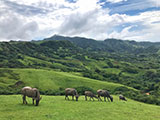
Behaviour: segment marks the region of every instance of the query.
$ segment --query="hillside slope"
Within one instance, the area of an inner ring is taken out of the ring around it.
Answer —
[[[64,94],[64,89],[68,87],[70,87],[77,88],[78,92],[82,94],[83,94],[85,90],[91,90],[95,93],[97,89],[106,89],[113,93],[117,90],[121,88],[130,90],[134,92],[137,92],[137,90],[123,85],[109,82],[105,82],[91,79],[79,76],[73,75],[71,73],[61,72],[57,72],[52,70],[32,69],[3,69],[4,72],[0,79],[1,94],[10,93],[20,93],[20,89],[24,86],[28,86],[35,87],[39,89],[41,93],[48,94]]]

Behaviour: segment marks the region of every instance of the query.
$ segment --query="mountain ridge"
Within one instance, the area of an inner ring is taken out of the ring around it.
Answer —
[[[46,40],[57,40],[61,41],[64,40],[69,41],[75,44],[75,45],[84,49],[91,50],[111,52],[117,52],[134,53],[136,54],[141,53],[147,51],[148,53],[147,48],[151,47],[155,47],[153,48],[158,50],[155,52],[158,52],[160,45],[160,44],[158,41],[157,43],[153,42],[137,42],[132,40],[132,41],[127,40],[113,39],[115,38],[102,40],[100,41],[89,38],[79,37],[67,37],[58,35],[54,35],[54,36],[47,38],[43,39]]]

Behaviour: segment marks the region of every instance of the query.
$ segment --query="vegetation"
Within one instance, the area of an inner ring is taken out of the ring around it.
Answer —
[[[32,99],[28,98],[27,97],[28,105],[23,105],[22,103],[22,99],[21,95],[0,95],[0,119],[7,120],[21,120],[23,119],[28,120],[32,119],[39,120],[65,120],[63,119],[72,120],[85,120],[83,119],[92,120],[104,120],[102,119],[117,120],[156,120],[160,119],[159,113],[160,111],[159,106],[149,105],[142,103],[137,102],[129,99],[127,99],[128,101],[127,102],[121,101],[119,101],[117,96],[112,96],[115,98],[113,102],[98,102],[97,100],[93,102],[91,101],[86,101],[84,100],[84,96],[80,96],[80,98],[78,102],[74,101],[66,101],[64,100],[64,96],[41,96],[43,97],[38,107],[32,105]]]
[[[126,96],[133,99],[145,102],[160,105],[160,58],[160,48],[160,43],[141,42],[129,41],[125,41],[112,39],[108,39],[104,41],[97,41],[90,39],[75,37],[74,38],[59,36],[54,36],[41,41],[23,42],[17,42],[13,41],[9,42],[0,42],[0,67],[1,65],[0,74],[0,94],[12,94],[19,93],[19,89],[24,85],[28,85],[40,88],[42,94],[63,94],[63,89],[68,86],[75,87],[80,90],[78,91],[82,94],[84,90],[89,89],[95,92],[96,89],[103,88],[110,90],[111,93],[118,94],[122,93]],[[118,85],[113,87],[111,84]],[[54,78],[51,74],[55,75]],[[147,92],[150,95],[146,95]],[[61,76],[63,77],[56,77]],[[50,88],[52,89],[45,89]]]
[[[80,94],[84,94],[85,89],[86,90],[90,90],[94,92],[96,92],[96,90],[102,88],[102,89],[106,89],[113,93],[116,91],[114,90],[122,87],[128,89],[128,90],[137,92],[137,90],[120,84],[108,82],[105,82],[92,79],[79,76],[77,76],[64,72],[58,72],[50,70],[34,69],[8,69],[10,70],[5,69],[1,69],[2,73],[7,74],[3,77],[5,78],[1,77],[1,81],[2,80],[7,82],[2,83],[1,86],[6,86],[1,89],[1,94],[7,94],[7,93],[11,94],[16,93],[20,93],[21,88],[24,86],[29,86],[38,88],[40,90],[41,94],[54,95],[64,95],[64,92],[65,88],[69,87],[73,87],[77,89],[79,93]],[[12,75],[16,75],[17,76],[12,76]],[[16,80],[14,79],[17,78]]]

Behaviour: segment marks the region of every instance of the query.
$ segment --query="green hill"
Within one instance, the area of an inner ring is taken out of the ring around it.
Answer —
[[[85,90],[90,90],[94,92],[96,92],[97,89],[106,89],[110,91],[112,93],[118,92],[119,89],[128,89],[128,91],[137,92],[139,92],[137,90],[120,84],[108,82],[101,81],[74,75],[72,73],[60,72],[55,71],[51,70],[33,69],[1,69],[0,85],[1,89],[1,91],[0,89],[1,94],[16,93],[20,93],[20,89],[24,86],[28,86],[35,87],[39,89],[41,93],[46,94],[50,94],[55,95],[60,94],[58,95],[64,94],[64,89],[68,87],[72,87],[77,89],[80,94],[83,94]]]
[[[20,95],[0,95],[0,119],[3,120],[32,120],[30,119],[39,120],[91,120],[159,120],[160,118],[160,108],[159,106],[151,105],[146,104],[127,99],[129,101],[126,102],[122,101],[118,101],[118,97],[116,96],[112,96],[115,98],[114,102],[98,102],[97,100],[93,102],[91,101],[86,101],[84,100],[84,96],[80,96],[80,98],[78,102],[74,101],[66,101],[64,100],[64,96],[42,96],[42,99],[39,106],[37,107],[32,105],[32,99],[28,98],[27,97],[28,105],[23,105],[22,102],[22,96]]]
[[[141,42],[129,41],[125,41],[113,39],[109,39],[102,41],[96,41],[92,39],[81,38],[77,37],[72,37],[55,36],[41,41],[37,41],[25,42],[20,41],[0,42],[0,67],[9,69],[0,69],[0,93],[3,94],[19,93],[19,91],[16,87],[21,87],[27,84],[24,82],[28,77],[30,75],[22,72],[21,74],[26,74],[26,76],[22,82],[21,78],[20,73],[15,73],[12,68],[20,69],[24,68],[39,69],[48,69],[61,72],[66,72],[74,74],[78,74],[79,76],[97,80],[104,82],[104,81],[109,82],[121,84],[136,89],[141,92],[137,93],[130,91],[127,94],[128,88],[126,87],[119,87],[111,91],[112,93],[117,94],[121,92],[128,96],[128,97],[139,101],[160,105],[160,60],[159,43]],[[58,86],[58,88],[56,84],[56,88],[54,91],[46,90],[41,92],[44,94],[63,94],[62,90],[63,90],[65,86]],[[90,87],[82,85],[80,86],[75,86],[82,91],[85,89],[93,89]],[[30,80],[30,86],[33,83],[38,83],[35,76],[35,79]],[[47,85],[52,82],[42,82]],[[149,93],[150,95],[146,97],[145,93]],[[6,90],[5,87],[10,87]],[[38,85],[34,87],[39,87]],[[43,75],[46,76],[46,74]],[[63,78],[60,79],[63,80]]]

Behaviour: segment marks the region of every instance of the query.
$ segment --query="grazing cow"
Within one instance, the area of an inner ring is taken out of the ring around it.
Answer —
[[[85,91],[85,99],[87,102],[87,96],[90,97],[90,101],[92,97],[93,101],[94,101],[94,98],[98,99],[98,97],[90,91]]]
[[[40,94],[38,89],[37,88],[25,87],[23,88],[22,88],[21,92],[23,96],[22,99],[23,97],[23,104],[27,104],[26,97],[27,96],[32,98],[33,102],[34,105],[34,100],[36,100],[36,106],[38,106],[40,101],[42,98],[41,96],[40,98]]]
[[[66,88],[65,91],[65,100],[68,99],[69,101],[69,97],[67,96],[72,96],[72,99],[73,101],[75,96],[77,102],[79,97],[79,96],[76,89],[72,88]]]
[[[119,100],[122,100],[127,101],[125,97],[123,95],[119,95]]]
[[[101,100],[100,96],[104,97],[104,101],[106,101],[106,96],[108,100],[108,102],[110,97],[110,101],[113,102],[113,98],[109,93],[107,90],[98,89],[100,90],[97,90],[98,97],[99,99],[98,100],[102,101],[102,98]]]

